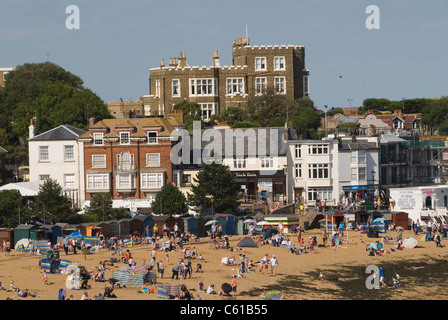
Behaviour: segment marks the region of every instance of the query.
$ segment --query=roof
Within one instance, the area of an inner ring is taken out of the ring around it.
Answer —
[[[4,185],[0,187],[0,191],[3,190],[16,190],[20,192],[22,196],[37,196],[39,192],[39,188],[42,181],[29,181],[25,182],[21,182],[11,183]]]
[[[66,140],[74,140],[78,139],[78,137],[84,133],[85,133],[85,131],[75,127],[68,125],[62,125],[57,127],[35,136],[34,137],[29,139],[29,141],[33,141]]]
[[[393,134],[382,134],[380,138],[380,144],[394,143],[398,143],[405,142],[407,141]]]

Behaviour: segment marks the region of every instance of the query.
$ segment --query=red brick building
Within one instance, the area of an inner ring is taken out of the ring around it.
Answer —
[[[130,207],[128,208],[148,207],[162,186],[172,181],[174,167],[170,158],[171,148],[175,142],[171,137],[171,133],[182,124],[177,119],[173,118],[142,118],[120,119],[106,119],[91,125],[88,131],[78,138],[84,143],[84,161],[83,165],[85,177],[85,195],[86,201],[91,200],[95,193],[104,192],[110,192],[114,203],[114,207]]]

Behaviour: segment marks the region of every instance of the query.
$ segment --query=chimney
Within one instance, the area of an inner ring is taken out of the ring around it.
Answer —
[[[35,135],[35,129],[34,122],[34,118],[32,118],[30,119],[29,134],[29,139],[33,138]]]
[[[165,59],[161,59],[161,67],[160,65],[161,68],[165,67],[164,60]]]
[[[96,123],[96,121],[95,117],[91,117],[90,119],[89,117],[89,128],[92,126]]]
[[[179,61],[178,64],[179,67],[186,67],[187,65],[186,57],[185,52],[186,51],[181,51],[180,53],[180,57],[178,61]]]
[[[213,63],[213,67],[218,67],[220,66],[219,61],[218,51],[216,50],[214,50]]]

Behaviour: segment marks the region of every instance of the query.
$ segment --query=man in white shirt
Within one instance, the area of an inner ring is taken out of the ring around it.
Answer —
[[[278,261],[275,256],[276,255],[273,255],[269,262],[270,262],[271,266],[271,271],[275,276],[276,272],[276,269],[278,265]]]

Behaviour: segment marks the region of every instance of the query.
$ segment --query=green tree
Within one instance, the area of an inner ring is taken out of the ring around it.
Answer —
[[[179,214],[180,215],[184,215],[188,213],[188,208],[187,201],[185,196],[179,188],[170,183],[166,183],[156,195],[155,200],[151,203],[152,212],[155,214],[159,214],[161,213],[169,215]]]
[[[77,215],[72,208],[72,204],[64,194],[62,194],[62,188],[55,179],[47,179],[40,185],[39,190],[34,208],[33,208],[35,217],[48,223],[63,222],[69,223],[73,221],[77,221]]]
[[[239,202],[238,201],[241,197],[239,185],[235,181],[235,174],[229,171],[228,167],[221,164],[213,163],[209,164],[202,163],[202,168],[193,180],[195,182],[191,188],[191,192],[187,196],[188,202],[195,210],[201,214],[203,214],[213,208],[214,212],[235,214],[239,206]]]
[[[187,130],[192,130],[193,128],[193,122],[195,121],[199,121],[201,122],[201,126],[203,129],[204,125],[204,124],[202,120],[202,113],[200,105],[196,103],[187,101],[188,100],[185,100],[180,103],[174,105],[174,109],[177,110],[182,110],[185,125]]]
[[[318,114],[314,108],[310,107],[306,107],[300,109],[295,116],[291,117],[293,127],[298,131],[296,132],[304,138],[311,138],[311,133],[317,130],[321,126],[322,117]]]
[[[30,211],[27,207],[23,205],[23,198],[19,192],[15,190],[3,190],[0,194],[0,221],[2,226],[12,228],[16,226],[20,223],[24,223],[26,221],[30,218]]]
[[[90,205],[85,207],[85,213],[88,218],[87,220],[94,222],[114,220],[119,219],[126,218],[130,218],[130,212],[123,208],[113,208],[113,203],[112,198],[109,192],[105,192],[101,193],[97,193],[91,198]]]
[[[422,123],[429,126],[430,128],[438,130],[440,134],[447,135],[448,133],[448,97],[445,96],[438,99],[432,99],[428,104],[423,111],[422,116]]]

